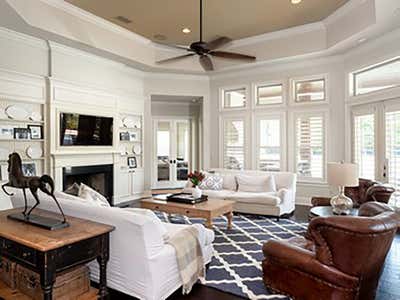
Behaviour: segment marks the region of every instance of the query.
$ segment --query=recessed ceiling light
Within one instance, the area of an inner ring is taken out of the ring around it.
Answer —
[[[294,4],[298,4],[303,0],[291,0],[291,3]]]
[[[183,28],[182,31],[183,33],[188,34],[192,31],[188,28]]]

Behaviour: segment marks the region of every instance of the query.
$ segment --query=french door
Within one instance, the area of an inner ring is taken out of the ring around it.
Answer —
[[[352,112],[352,136],[353,144],[352,155],[353,161],[359,165],[359,173],[361,178],[373,179],[390,184],[396,188],[398,192],[397,191],[393,198],[399,198],[400,184],[400,99],[390,101],[353,107]]]
[[[179,188],[184,186],[187,182],[190,164],[191,151],[190,134],[190,124],[189,120],[180,120],[156,119],[153,124],[154,140],[154,151],[153,184],[153,188]]]

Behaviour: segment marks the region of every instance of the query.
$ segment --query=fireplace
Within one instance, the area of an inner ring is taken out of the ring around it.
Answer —
[[[109,165],[80,166],[78,167],[63,167],[63,190],[66,190],[67,188],[75,183],[83,183],[89,186],[101,194],[105,196],[112,206],[113,190],[113,165],[111,164]]]

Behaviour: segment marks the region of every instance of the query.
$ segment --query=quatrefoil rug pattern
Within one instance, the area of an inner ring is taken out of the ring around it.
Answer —
[[[200,283],[247,299],[261,299],[276,300],[289,299],[287,296],[272,294],[265,288],[262,279],[262,273],[261,262],[263,258],[262,245],[270,239],[276,239],[283,240],[293,237],[304,236],[308,225],[307,223],[301,223],[287,219],[282,219],[278,222],[274,219],[255,215],[235,214],[233,221],[233,226],[232,230],[226,229],[227,221],[225,217],[214,219],[214,228],[215,236],[214,247],[215,251],[214,256],[207,272],[207,277]],[[157,214],[162,221],[181,224],[186,224],[203,223],[205,220],[175,215],[169,216],[163,213]]]

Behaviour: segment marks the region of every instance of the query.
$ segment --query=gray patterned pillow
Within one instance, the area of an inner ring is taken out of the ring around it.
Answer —
[[[206,174],[206,175],[202,182],[200,183],[199,188],[203,190],[222,190],[223,184],[223,179],[220,175],[212,174]]]

